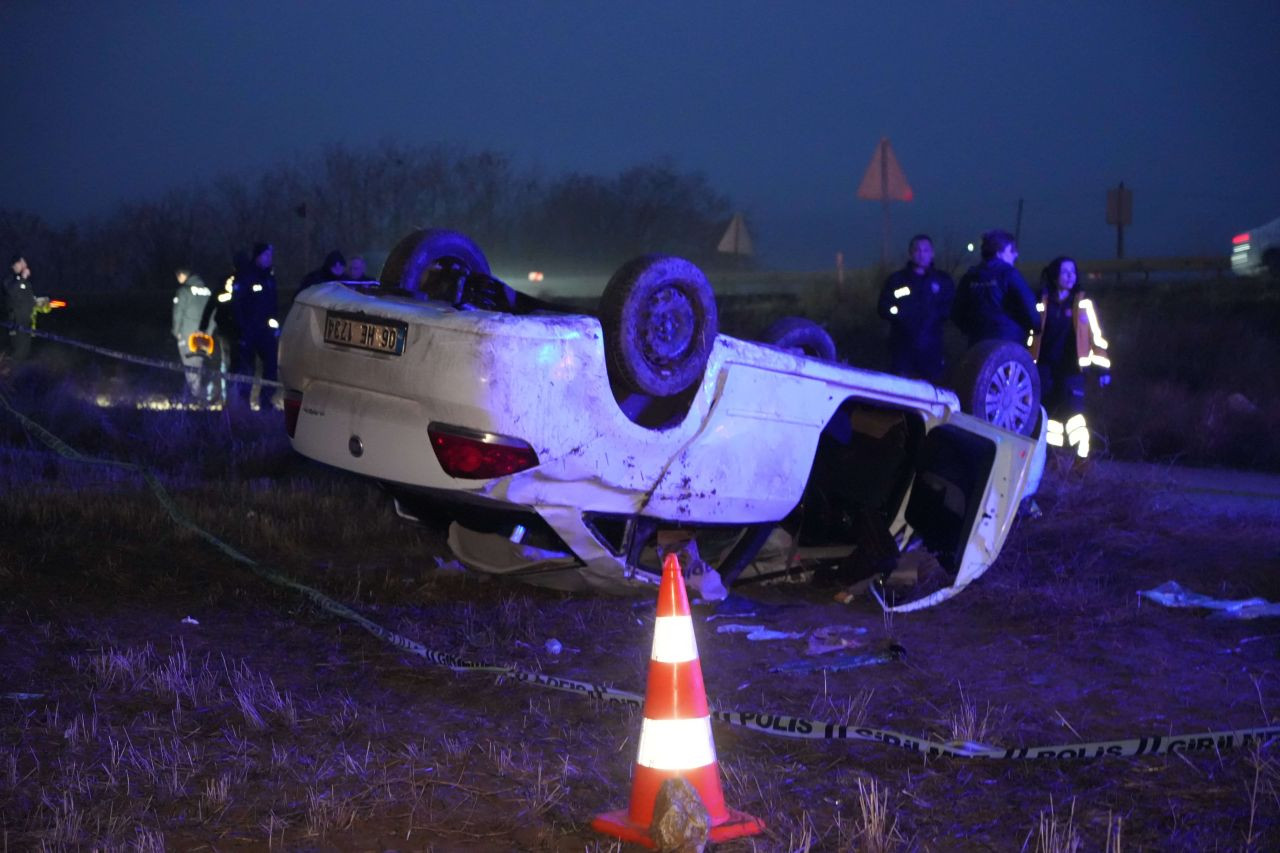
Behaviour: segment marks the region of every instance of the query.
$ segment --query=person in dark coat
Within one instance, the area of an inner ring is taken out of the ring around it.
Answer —
[[[234,254],[231,273],[226,277],[222,288],[208,299],[200,317],[199,331],[210,334],[215,340],[215,361],[219,376],[214,388],[212,402],[224,404],[228,401],[225,376],[231,369],[239,343],[239,337],[232,300],[237,278],[243,275],[249,264],[248,254],[242,250]]]
[[[346,280],[357,282],[372,282],[377,280],[368,275],[366,261],[362,256],[357,255],[350,259]]]
[[[41,299],[35,296],[30,283],[30,269],[23,255],[17,252],[11,259],[11,272],[6,276],[0,291],[0,322],[6,323],[9,327],[0,330],[1,339],[8,342],[8,349],[14,361],[23,361],[29,357],[36,312],[41,306]],[[47,298],[42,304],[48,305]]]
[[[944,325],[950,315],[956,287],[950,276],[933,267],[934,251],[929,235],[918,234],[909,242],[909,260],[905,266],[888,277],[883,285],[878,302],[878,315],[891,324],[889,342],[892,373],[937,383],[942,377],[945,366],[943,339]]]
[[[320,267],[306,274],[301,281],[298,288],[298,293],[313,285],[331,281],[342,280],[346,266],[346,262],[342,253],[335,249],[328,254]]]
[[[1094,304],[1079,286],[1079,274],[1076,262],[1070,257],[1060,256],[1046,266],[1041,275],[1041,323],[1030,347],[1039,373],[1043,402],[1048,416],[1047,441],[1050,446],[1074,448],[1077,460],[1087,459],[1090,451],[1090,432],[1085,415],[1086,375],[1096,376],[1099,387],[1109,385],[1111,363]]]
[[[1002,230],[992,230],[983,234],[981,250],[983,261],[966,272],[959,282],[952,311],[952,319],[967,337],[970,347],[983,340],[997,339],[1014,342],[1025,346],[1031,334],[1039,325],[1035,298],[1028,284],[1013,264],[1018,254],[1016,243],[1012,235]]]
[[[232,372],[239,374],[253,374],[256,362],[261,362],[261,377],[264,382],[277,380],[277,340],[280,326],[277,287],[273,269],[273,247],[266,243],[259,243],[254,246],[250,262],[241,275],[236,275],[231,302],[239,340],[232,362]],[[264,384],[259,389],[258,408],[271,408],[274,390]],[[247,403],[251,396],[251,387],[241,382],[239,397]]]

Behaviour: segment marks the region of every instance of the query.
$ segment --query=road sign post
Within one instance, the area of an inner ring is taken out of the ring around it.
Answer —
[[[890,201],[910,202],[913,198],[913,193],[886,136],[880,140],[857,191],[857,198],[882,201],[883,216],[881,264],[887,266],[889,257]]]

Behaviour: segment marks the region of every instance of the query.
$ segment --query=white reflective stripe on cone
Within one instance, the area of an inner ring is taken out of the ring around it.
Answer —
[[[651,660],[666,663],[682,663],[696,660],[698,656],[691,618],[687,616],[678,616],[656,617]]]
[[[637,757],[637,764],[656,770],[690,770],[711,764],[716,761],[709,716],[691,719],[655,720],[644,718]]]

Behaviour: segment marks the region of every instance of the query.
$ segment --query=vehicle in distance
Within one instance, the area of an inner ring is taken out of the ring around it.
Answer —
[[[461,563],[557,589],[621,593],[658,583],[663,544],[695,537],[699,555],[725,585],[738,581],[768,537],[780,526],[800,548],[830,554],[838,576],[884,571],[905,547],[926,547],[951,574],[950,583],[907,608],[943,601],[981,575],[998,556],[1021,502],[1037,484],[1045,450],[1038,392],[1026,379],[1036,372],[1024,348],[1008,345],[984,349],[966,370],[974,386],[958,394],[926,383],[838,363],[827,332],[802,318],[781,318],[759,343],[719,333],[714,292],[697,266],[679,258],[647,255],[623,265],[609,280],[595,315],[560,311],[493,278],[481,249],[458,232],[430,229],[409,234],[391,253],[377,283],[325,283],[300,293],[282,328],[281,363],[287,429],[294,448],[307,457],[379,482],[394,496],[398,511],[415,519],[449,519],[449,543]],[[962,397],[1011,428],[1005,429],[962,411]]]
[[[1244,276],[1256,276],[1267,274],[1280,279],[1280,218],[1268,223],[1238,234],[1232,238],[1231,268],[1234,274]]]

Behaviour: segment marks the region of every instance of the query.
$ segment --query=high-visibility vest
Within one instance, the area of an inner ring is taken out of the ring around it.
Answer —
[[[1079,365],[1082,369],[1090,365],[1110,370],[1111,363],[1107,353],[1108,343],[1103,336],[1092,300],[1085,296],[1082,291],[1077,290],[1073,296],[1072,307],[1072,316],[1075,334],[1076,352]],[[1030,337],[1028,343],[1033,360],[1038,360],[1046,322],[1045,306],[1043,300],[1036,305],[1040,316],[1040,327],[1038,333]]]

